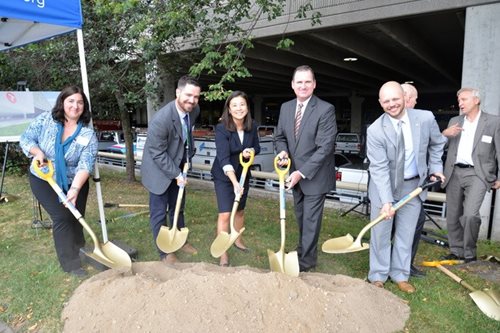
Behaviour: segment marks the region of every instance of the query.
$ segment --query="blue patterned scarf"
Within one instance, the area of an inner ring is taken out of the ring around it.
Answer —
[[[55,146],[55,160],[56,180],[57,184],[62,188],[66,194],[69,188],[68,183],[67,172],[65,159],[65,155],[70,145],[79,133],[82,127],[82,122],[78,122],[77,130],[68,138],[62,143],[62,137],[64,130],[63,124],[57,122],[58,130],[56,137]]]

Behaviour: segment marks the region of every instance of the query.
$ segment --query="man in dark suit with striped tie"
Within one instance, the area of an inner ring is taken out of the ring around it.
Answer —
[[[335,178],[334,143],[337,132],[334,106],[313,95],[316,84],[313,70],[308,66],[300,66],[295,69],[291,84],[296,96],[293,100],[284,103],[281,107],[277,130],[276,141],[277,150],[283,161],[279,163],[284,165],[286,158],[291,158],[290,176],[286,180],[288,189],[293,188],[295,214],[299,229],[299,241],[297,249],[299,260],[300,271],[309,271],[317,265],[317,244],[321,227],[322,216],[326,194],[335,188]]]

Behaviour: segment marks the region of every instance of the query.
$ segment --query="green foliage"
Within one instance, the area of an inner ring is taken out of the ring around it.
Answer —
[[[0,157],[1,165],[3,168],[4,159],[7,158],[6,165],[6,174],[11,175],[22,175],[26,174],[30,161],[24,154],[21,149],[18,143],[9,143],[7,155],[5,155],[7,144],[5,143],[0,143]]]

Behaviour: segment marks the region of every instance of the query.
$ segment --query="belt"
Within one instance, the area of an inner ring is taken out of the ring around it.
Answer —
[[[419,175],[418,175],[405,179],[404,180],[404,181],[408,181],[413,180],[419,178]]]
[[[454,166],[461,168],[473,168],[474,166],[472,165],[460,163],[456,163]]]

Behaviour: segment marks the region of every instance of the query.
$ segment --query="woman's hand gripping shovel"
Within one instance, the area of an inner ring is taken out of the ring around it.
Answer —
[[[500,321],[500,296],[496,291],[492,290],[485,289],[485,291],[477,290],[470,285],[465,281],[442,265],[450,265],[464,263],[460,260],[443,260],[441,261],[428,261],[422,262],[422,266],[432,267],[436,267],[442,272],[451,278],[456,282],[468,289],[471,293],[469,295],[473,300],[482,312],[489,317],[495,320]]]
[[[300,270],[297,251],[293,251],[285,254],[285,239],[286,235],[285,228],[285,223],[286,213],[285,206],[286,202],[285,197],[285,177],[289,170],[291,163],[290,158],[285,168],[283,170],[278,164],[279,156],[276,156],[274,160],[274,166],[279,178],[280,211],[280,219],[281,241],[280,249],[275,253],[268,249],[267,249],[271,271],[280,272],[293,277],[298,277]]]
[[[361,231],[355,240],[350,234],[340,237],[330,239],[324,242],[322,246],[322,251],[326,253],[335,253],[333,254],[355,252],[368,249],[370,244],[366,243],[361,243],[361,239],[368,230],[380,222],[386,219],[386,214],[381,213],[377,218],[366,225]],[[423,190],[441,182],[439,178],[438,180],[424,183],[422,186],[417,188],[405,196],[395,204],[391,208],[396,211],[422,192]]]
[[[88,256],[100,263],[111,268],[123,268],[121,267],[131,268],[132,264],[129,256],[123,249],[108,241],[103,244],[100,244],[96,236],[90,227],[85,221],[83,217],[73,204],[69,201],[64,193],[57,183],[53,179],[53,175],[54,171],[53,166],[50,160],[48,161],[46,166],[40,167],[37,160],[33,160],[33,168],[40,177],[49,183],[63,203],[70,211],[91,237],[94,244],[94,249],[92,253],[87,253]]]
[[[224,231],[220,232],[215,239],[212,244],[210,249],[212,257],[218,258],[228,250],[233,244],[236,240],[243,232],[245,228],[241,228],[239,232],[235,229],[234,225],[234,221],[237,210],[242,193],[236,193],[230,217],[230,234]],[[254,158],[254,152],[252,151],[249,159],[246,163],[243,159],[243,155],[241,152],[239,156],[240,162],[243,168],[239,183],[241,188],[243,188],[249,167],[253,164]]]
[[[166,253],[171,253],[175,252],[181,248],[186,242],[188,236],[189,230],[187,227],[181,228],[179,231],[177,227],[179,214],[182,202],[185,186],[183,183],[179,187],[172,226],[169,230],[167,226],[161,226],[159,233],[156,240],[156,244],[160,250]],[[189,166],[189,162],[185,162],[182,172],[183,178],[186,179]]]

